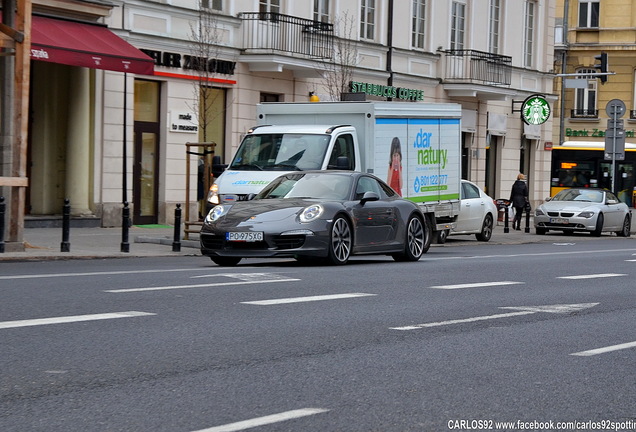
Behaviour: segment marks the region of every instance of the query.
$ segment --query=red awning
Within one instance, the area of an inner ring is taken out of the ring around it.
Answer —
[[[32,25],[31,59],[75,66],[139,74],[152,75],[154,71],[154,60],[103,26],[75,22],[37,16],[32,16]]]

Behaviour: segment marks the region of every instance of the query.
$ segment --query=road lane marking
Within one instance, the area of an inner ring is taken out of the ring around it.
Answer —
[[[430,286],[429,288],[436,289],[448,289],[446,290],[455,289],[473,288],[480,287],[500,286],[520,284],[524,284],[524,282],[506,281],[501,281],[497,282],[492,282],[472,283],[449,285]]]
[[[193,268],[189,269],[165,269],[145,270],[123,271],[112,271],[94,272],[72,273],[39,274],[35,275],[34,274],[5,276],[0,276],[0,280],[27,279],[45,278],[64,277],[76,277],[93,276],[116,275],[138,274],[147,273],[183,272],[200,271],[209,271],[209,269],[203,268]]]
[[[610,346],[589,350],[570,354],[576,356],[591,356],[605,353],[620,350],[632,348],[636,348],[636,341],[627,343]]]
[[[400,327],[391,327],[392,330],[411,330],[457,324],[504,318],[540,313],[569,313],[579,311],[596,306],[599,303],[584,303],[582,304],[566,304],[556,305],[534,306],[504,307],[499,307],[499,309],[504,309],[517,310],[518,312],[481,316],[469,318],[444,321],[427,323]]]
[[[351,293],[347,294],[341,294],[303,297],[275,299],[269,300],[253,301],[241,302],[242,304],[259,305],[272,305],[283,304],[318,301],[341,299],[361,297],[370,296],[374,296],[377,294],[357,293]]]
[[[306,409],[301,409],[284,412],[277,414],[261,417],[205,429],[194,432],[233,432],[240,431],[252,428],[276,423],[308,416],[324,413],[329,411],[328,409],[312,408],[304,408]]]
[[[115,319],[120,318],[126,318],[157,315],[155,313],[151,313],[134,311],[127,311],[125,312],[120,312],[97,314],[70,316],[36,319],[0,322],[0,329],[4,329],[21,327],[56,324],[80,322],[99,320]]]
[[[580,275],[564,276],[558,277],[556,278],[563,279],[577,280],[584,279],[605,278],[616,277],[627,276],[627,274],[622,274],[607,273],[603,274],[596,274]]]
[[[519,312],[515,312],[485,316],[474,317],[470,318],[436,322],[400,327],[392,327],[389,329],[396,330],[414,330],[424,328],[435,327],[440,326],[474,322],[486,320],[505,318],[524,315],[534,314],[536,312],[528,311],[521,311]]]
[[[195,288],[202,288],[220,286],[227,286],[253,284],[260,284],[276,282],[288,282],[299,281],[302,279],[292,278],[270,273],[238,273],[236,274],[219,274],[218,276],[238,279],[241,281],[235,282],[221,282],[201,284],[178,285],[135,288],[104,290],[104,292],[115,293],[122,293],[169,290]]]

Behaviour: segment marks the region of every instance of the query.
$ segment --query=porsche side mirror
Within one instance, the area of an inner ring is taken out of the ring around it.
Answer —
[[[380,199],[379,195],[375,192],[367,191],[369,192],[365,192],[361,200],[361,204],[363,204],[367,202],[368,201],[377,201]]]

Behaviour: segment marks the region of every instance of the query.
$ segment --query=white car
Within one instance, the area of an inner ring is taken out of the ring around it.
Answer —
[[[542,235],[550,230],[561,231],[566,234],[577,232],[589,232],[595,236],[600,236],[602,232],[615,232],[618,236],[629,237],[631,229],[631,215],[628,206],[622,202],[611,192],[603,189],[580,188],[564,189],[535,209],[534,223],[537,234]]]
[[[466,180],[461,180],[461,205],[460,212],[457,219],[455,229],[439,232],[437,238],[437,243],[444,243],[447,235],[467,235],[474,234],[479,241],[488,242],[492,235],[497,213],[497,207],[493,199],[487,195],[484,191],[475,184]]]

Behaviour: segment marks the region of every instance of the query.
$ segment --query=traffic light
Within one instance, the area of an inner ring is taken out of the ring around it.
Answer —
[[[606,52],[601,52],[601,54],[596,56],[595,55],[595,60],[599,60],[599,64],[595,64],[594,67],[600,70],[598,71],[602,73],[607,73],[608,71],[608,57]],[[602,84],[604,84],[607,80],[608,75],[600,75],[599,78]]]

